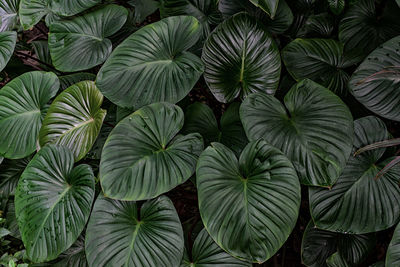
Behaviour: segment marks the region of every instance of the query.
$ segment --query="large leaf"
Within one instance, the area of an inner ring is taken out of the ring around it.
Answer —
[[[53,63],[58,70],[71,72],[89,69],[102,63],[108,58],[112,50],[112,44],[108,37],[117,32],[124,24],[127,18],[128,13],[126,9],[121,6],[113,5],[107,5],[107,6],[82,16],[79,16],[71,20],[65,20],[53,23],[50,27],[49,40],[49,47]]]
[[[221,118],[220,124],[218,124],[211,108],[204,104],[197,102],[188,107],[185,112],[185,123],[182,129],[182,133],[186,134],[189,133],[199,133],[203,136],[206,146],[212,142],[219,142],[227,146],[237,154],[240,154],[241,150],[245,147],[248,142],[239,115],[239,111],[240,103],[236,102],[229,105],[228,109],[224,112]]]
[[[360,102],[371,111],[383,117],[393,120],[400,121],[400,52],[400,35],[388,41],[371,53],[357,69],[353,74],[350,80],[349,85],[351,92],[356,98]]]
[[[57,16],[71,16],[79,13],[101,2],[101,0],[21,0],[19,11],[20,20],[23,27],[26,30],[32,27],[38,23],[43,17],[47,15],[46,20],[46,24],[51,19]],[[97,25],[94,22],[93,25]]]
[[[218,0],[162,0],[162,5],[160,11],[162,17],[174,16],[183,15],[189,15],[194,17],[198,19],[202,26],[203,30],[203,35],[205,38],[209,34],[211,29],[210,26],[217,25],[221,22],[222,18],[221,14],[218,9]]]
[[[340,22],[339,29],[339,38],[341,42],[345,44],[346,51],[355,49],[360,52],[367,54],[382,43],[400,34],[400,20],[397,18],[400,13],[400,9],[394,1],[386,1],[384,7],[378,8],[376,6],[375,0],[358,0],[355,4],[348,9],[344,17]]]
[[[357,53],[354,53],[349,56],[344,55],[343,45],[332,39],[301,39],[299,38],[288,44],[282,51],[282,57],[288,71],[295,80],[299,81],[305,78],[308,78],[320,84],[337,93],[347,93],[347,88],[346,88],[349,77],[345,70],[359,62],[361,58],[357,56]]]
[[[385,261],[386,266],[399,266],[400,264],[400,224],[398,224],[398,225],[394,231],[394,233],[391,241],[388,247],[386,254],[386,263]]]
[[[19,227],[26,250],[27,256],[34,262],[42,262],[54,259],[74,243],[82,231],[88,219],[94,197],[94,175],[89,165],[81,165],[73,168],[74,158],[72,152],[62,146],[48,145],[38,152],[26,168],[19,181],[15,197],[15,208]]]
[[[57,262],[52,265],[55,267],[88,267],[87,260],[86,262],[85,246],[84,237],[80,236],[74,244],[68,249],[63,253],[59,257]]]
[[[400,189],[398,185],[400,181],[400,166],[394,167],[387,172],[379,179],[375,179],[376,174],[392,159],[381,159],[386,148],[381,148],[374,150],[365,152],[355,157],[351,156],[348,161],[347,164],[337,182],[331,189],[313,188],[309,188],[309,194],[311,214],[317,227],[332,231],[347,233],[357,233],[359,234],[379,231],[387,229],[397,223],[399,219],[400,200],[398,196],[400,195]],[[368,144],[384,140],[388,138],[388,133],[385,125],[379,118],[372,117],[365,117],[355,121],[355,130],[354,151]]]
[[[353,142],[353,121],[351,113],[345,104],[329,90],[310,80],[306,79],[294,85],[284,98],[284,105],[272,96],[261,93],[254,94],[248,97],[243,103],[240,110],[241,119],[248,138],[252,141],[262,138],[285,153],[295,166],[302,184],[329,187],[335,183],[343,169],[350,154]]]
[[[255,17],[257,21],[261,22],[262,24],[269,32],[277,34],[282,34],[289,28],[293,21],[293,14],[290,8],[287,4],[285,0],[280,0],[278,6],[274,19],[271,19],[264,11],[250,3],[250,1],[236,0],[219,0],[219,9],[223,15],[223,16],[227,18],[239,12],[244,11]]]
[[[8,198],[9,195],[14,195],[15,189],[17,187],[18,181],[25,168],[30,161],[31,157],[26,158],[17,160],[11,160],[5,159],[3,163],[1,164],[0,169],[0,198]]]
[[[103,101],[103,96],[92,81],[82,81],[70,87],[57,96],[51,105],[44,120],[39,135],[39,140],[41,146],[51,143],[68,147],[73,153],[76,161],[80,160],[89,152],[99,133],[106,113],[106,111],[100,108]]]
[[[178,266],[182,257],[184,248],[183,231],[178,215],[172,203],[167,197],[163,196],[146,202],[140,207],[136,202],[132,202],[113,200],[99,196],[95,203],[92,214],[87,227],[85,244],[87,259],[90,266],[158,266],[163,267]]]
[[[238,97],[244,98],[249,94],[253,92],[266,92],[270,94],[274,93],[278,86],[281,68],[281,64],[279,52],[274,40],[266,30],[253,18],[245,13],[239,13],[226,20],[222,23],[211,33],[204,46],[202,59],[205,64],[205,70],[204,77],[207,84],[213,94],[218,101],[226,103],[231,101]]]
[[[233,257],[227,253],[217,245],[205,229],[202,229],[196,238],[191,249],[191,259],[188,254],[186,250],[180,266],[181,267],[216,267],[214,266],[223,267],[248,267],[252,266],[251,263],[245,262]]]
[[[155,103],[140,109],[119,122],[110,134],[103,149],[100,166],[100,177],[101,185],[106,196],[113,198],[125,200],[140,200],[153,198],[168,191],[187,180],[194,173],[196,161],[203,148],[203,142],[200,134],[177,135],[183,124],[184,116],[182,110],[177,106],[167,103]]]
[[[17,33],[12,31],[9,31],[5,32],[0,32],[0,72],[5,68],[12,55],[13,54],[16,43],[17,37]]]
[[[265,12],[273,19],[274,19],[278,6],[279,0],[248,0],[256,6],[260,8]]]
[[[33,153],[36,149],[36,145],[43,118],[47,109],[47,104],[52,97],[56,94],[59,87],[59,82],[56,75],[52,73],[38,72],[28,72],[16,78],[10,82],[0,90],[0,152],[4,157],[14,159],[23,158]]]
[[[0,1],[0,32],[12,30],[16,29],[18,24],[18,11],[20,0],[4,0]]]
[[[217,244],[233,256],[255,262],[264,262],[276,253],[286,240],[291,232],[297,220],[300,202],[300,185],[294,169],[289,160],[277,149],[269,145],[263,140],[248,143],[238,159],[233,152],[220,143],[212,143],[201,155],[197,164],[196,175],[200,214],[205,227]]]
[[[98,74],[96,84],[106,97],[119,106],[138,108],[151,103],[163,101],[175,103],[184,98],[194,86],[203,71],[203,64],[199,58],[186,50],[195,45],[201,35],[201,28],[199,22],[194,17],[186,16],[176,16],[167,18],[142,28],[131,35],[115,49]]]
[[[356,266],[360,264],[368,255],[370,251],[374,248],[376,239],[374,234],[366,235],[353,235],[336,233],[316,228],[312,221],[310,221],[305,230],[302,242],[302,261],[306,266],[315,267],[326,267],[326,260],[337,251],[346,261]]]

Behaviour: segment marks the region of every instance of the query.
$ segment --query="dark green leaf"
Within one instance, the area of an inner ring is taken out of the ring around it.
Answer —
[[[55,259],[75,242],[88,220],[94,196],[94,175],[89,165],[81,165],[74,168],[74,155],[66,148],[49,144],[38,152],[26,168],[19,181],[15,197],[15,208],[19,227],[26,250],[27,256],[34,262],[42,262]]]
[[[335,253],[327,259],[326,263],[328,267],[351,267],[351,266],[339,253]]]
[[[102,188],[106,196],[117,199],[126,200],[140,200],[153,198],[168,191],[187,180],[194,173],[196,161],[203,148],[203,142],[200,134],[177,135],[183,124],[184,116],[182,110],[177,106],[167,103],[156,103],[144,107],[133,113],[118,123],[109,136],[103,149],[100,166],[100,179]]]
[[[158,1],[152,0],[129,0],[128,3],[129,4],[135,8],[134,13],[134,19],[135,23],[142,23],[146,18],[146,17],[150,15],[156,11],[160,5]]]
[[[5,68],[12,55],[13,54],[16,43],[17,37],[17,33],[12,31],[8,31],[4,32],[0,32],[0,72]]]
[[[238,159],[233,152],[220,143],[214,143],[202,153],[197,164],[196,176],[200,213],[205,227],[219,246],[235,257],[261,263],[273,256],[286,240],[291,232],[297,220],[300,202],[300,185],[293,166],[287,158],[278,150],[269,145],[262,139],[248,144]]]
[[[73,85],[79,82],[84,81],[93,81],[96,79],[96,75],[92,74],[93,73],[79,72],[81,73],[77,73],[61,76],[59,76],[60,84],[60,90],[64,90]]]
[[[41,127],[43,118],[47,109],[49,100],[57,93],[59,86],[59,82],[56,75],[52,73],[38,72],[28,72],[16,78],[10,82],[0,90],[0,152],[4,157],[14,159],[23,158],[33,153],[36,149],[37,142],[39,131]]]
[[[112,43],[107,37],[111,36],[123,26],[127,18],[128,13],[126,9],[121,6],[113,5],[108,5],[100,9],[75,18],[71,20],[64,20],[52,23],[50,27],[49,40],[49,47],[53,63],[56,68],[61,71],[71,72],[89,69],[102,63],[108,58],[112,50]]]
[[[240,110],[241,119],[248,138],[252,141],[262,138],[285,153],[295,166],[301,182],[307,185],[311,185],[328,187],[334,185],[342,171],[351,152],[353,141],[353,119],[348,107],[335,95],[329,90],[307,79],[294,85],[284,98],[284,105],[272,96],[261,93],[254,94],[248,97],[243,103]]]
[[[20,0],[4,0],[0,1],[0,32],[13,30],[17,29],[18,21],[18,11]]]
[[[178,266],[182,257],[184,248],[183,230],[177,213],[172,203],[167,197],[163,196],[157,198],[146,202],[139,208],[136,202],[131,202],[114,200],[99,196],[95,203],[92,214],[87,227],[85,244],[87,259],[90,266],[158,266],[163,267]]]
[[[19,179],[25,168],[31,159],[31,157],[21,159],[17,160],[11,160],[5,159],[3,163],[1,164],[0,169],[0,197],[8,198],[9,195],[13,195]]]
[[[399,266],[400,264],[400,224],[398,224],[398,225],[394,231],[394,232],[393,236],[386,253],[386,263],[385,261],[386,266]]]
[[[81,235],[74,244],[68,249],[63,253],[62,253],[58,259],[60,259],[52,266],[57,267],[88,267],[87,260],[86,262],[85,246],[84,239]]]
[[[268,32],[253,18],[244,12],[233,16],[222,23],[212,32],[206,42],[203,50],[202,59],[205,64],[205,71],[204,76],[206,83],[217,100],[224,103],[233,101],[237,97],[244,98],[252,92],[266,92],[270,94],[274,93],[278,86],[281,68],[279,51],[274,41]]]
[[[344,10],[345,4],[345,0],[328,0],[329,7],[332,12],[336,15],[339,15]]]
[[[48,1],[48,8],[54,13],[58,15],[65,16],[72,16],[77,14],[91,7],[92,7],[101,2],[101,0],[52,0]]]
[[[311,15],[309,16],[298,32],[298,37],[318,37],[327,38],[331,36],[334,30],[335,25],[333,16],[327,13],[321,13],[323,14]]]
[[[398,197],[400,194],[400,189],[398,185],[400,180],[400,167],[397,166],[391,169],[380,178],[374,179],[377,174],[391,159],[380,159],[385,151],[385,147],[370,151],[368,151],[355,157],[350,156],[347,164],[337,182],[331,189],[313,188],[309,188],[309,194],[311,214],[317,227],[328,230],[345,233],[355,233],[359,234],[379,231],[387,229],[397,223],[399,219],[400,200]],[[354,151],[368,144],[387,139],[388,135],[385,124],[377,118],[370,116],[355,121],[355,130]]]
[[[19,230],[15,212],[15,205],[13,200],[11,199],[9,199],[7,205],[6,221],[5,226],[10,232],[10,236],[13,236],[14,238],[21,239],[21,235]]]
[[[396,138],[394,139],[390,139],[374,143],[361,148],[354,153],[355,156],[367,151],[373,150],[378,148],[389,147],[400,145],[400,138]]]
[[[256,6],[260,8],[266,13],[273,19],[274,19],[278,6],[279,0],[248,0]]]
[[[41,61],[47,64],[47,65],[44,64],[40,64],[41,68],[47,71],[51,71],[53,69],[48,67],[49,64],[50,66],[54,65],[52,63],[50,52],[48,45],[48,41],[46,40],[39,40],[37,41],[33,41],[32,44],[33,47],[35,52],[36,57]]]
[[[400,121],[400,46],[400,35],[388,41],[372,52],[357,69],[353,74],[350,80],[349,85],[350,91],[356,98],[360,102],[371,111],[383,117],[393,120]]]
[[[201,28],[199,22],[194,17],[186,16],[176,16],[167,18],[142,28],[131,35],[115,49],[98,74],[96,84],[106,97],[119,106],[139,108],[148,104],[163,101],[175,103],[184,98],[196,83],[203,71],[203,64],[197,56],[187,51],[191,47],[196,43],[201,35]]]

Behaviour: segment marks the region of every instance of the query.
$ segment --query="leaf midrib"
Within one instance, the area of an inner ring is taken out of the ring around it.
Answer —
[[[12,115],[0,120],[0,122],[10,119],[15,117],[26,116],[30,114],[41,113],[41,110],[39,109],[35,110],[31,110],[20,113],[16,113]]]
[[[125,266],[128,266],[129,260],[130,257],[134,247],[134,244],[138,235],[139,230],[142,223],[136,220],[136,224],[134,232],[132,234],[132,240],[130,245],[130,249],[125,262]]]

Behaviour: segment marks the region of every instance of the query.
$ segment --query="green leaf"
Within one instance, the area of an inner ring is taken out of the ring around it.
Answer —
[[[385,261],[386,266],[398,266],[400,263],[400,224],[398,224],[394,231],[394,233],[391,241],[388,247],[386,254],[386,263]]]
[[[7,207],[6,220],[5,226],[10,232],[10,236],[13,236],[14,238],[21,239],[20,231],[19,230],[15,212],[15,207],[14,200],[10,199],[9,199],[7,203]]]
[[[284,105],[275,97],[261,93],[251,95],[244,101],[240,109],[240,115],[247,136],[251,142],[262,138],[285,153],[292,162],[302,183],[308,185],[330,187],[335,183],[343,169],[351,152],[353,141],[353,118],[348,108],[333,92],[310,80],[306,79],[294,85],[284,98]]]
[[[0,32],[0,72],[5,68],[12,55],[13,54],[16,43],[17,37],[17,33],[12,31],[8,31],[4,32]]]
[[[5,228],[0,228],[0,239],[10,234],[11,232]]]
[[[273,39],[254,18],[245,13],[239,13],[226,20],[222,23],[211,33],[204,46],[203,50],[202,59],[205,64],[205,70],[204,77],[207,84],[214,96],[218,101],[226,103],[232,101],[238,97],[244,98],[252,92],[266,92],[270,94],[274,93],[278,86],[281,68],[279,51]]]
[[[204,139],[206,146],[213,142],[220,142],[233,150],[236,154],[240,154],[243,148],[247,145],[248,141],[239,116],[239,111],[240,103],[236,102],[229,105],[228,109],[224,112],[221,118],[220,124],[219,126],[211,108],[204,104],[197,102],[188,107],[185,112],[185,123],[181,132],[185,134],[192,133],[200,133]]]
[[[53,64],[51,59],[50,52],[48,45],[48,41],[46,40],[38,40],[32,42],[32,45],[34,49],[36,57],[41,61],[47,64],[40,64],[40,67],[45,70],[48,71],[54,70],[51,67],[50,69],[48,65],[52,66]]]
[[[14,159],[23,158],[33,153],[36,149],[36,145],[43,118],[47,109],[49,100],[57,93],[59,86],[59,82],[55,74],[35,71],[26,73],[16,78],[10,82],[0,90],[0,154],[7,158]]]
[[[248,13],[252,16],[266,28],[270,32],[276,34],[281,34],[285,32],[291,25],[293,21],[293,13],[288,5],[285,0],[280,0],[278,6],[274,19],[271,19],[264,11],[250,3],[249,1],[237,0],[219,0],[219,9],[223,15],[227,18],[237,13],[244,11]]]
[[[360,103],[373,112],[385,118],[392,120],[400,121],[400,52],[400,35],[388,41],[372,52],[357,69],[353,74],[350,80],[349,85],[350,91]]]
[[[50,0],[20,0],[19,13],[20,22],[24,30],[27,30],[35,25],[46,15],[51,12],[48,7],[47,5]]]
[[[270,19],[274,19],[278,6],[279,0],[249,0],[251,3],[260,8],[272,18]]]
[[[152,0],[128,0],[128,4],[134,7],[134,22],[138,24],[143,22],[146,18],[148,16],[154,13],[158,8],[160,4],[158,1]]]
[[[310,221],[305,230],[302,242],[302,261],[306,266],[319,267],[326,267],[326,260],[337,251],[345,260],[354,265],[357,266],[365,259],[374,247],[376,242],[375,235],[350,235],[331,232],[316,228],[312,221]]]
[[[75,243],[68,249],[63,253],[59,257],[57,262],[52,265],[55,267],[65,267],[69,266],[74,267],[88,267],[85,251],[85,242],[84,237],[80,236],[79,237]]]
[[[100,3],[102,1],[100,0],[50,0],[48,3],[49,7],[53,13],[54,13],[61,16],[72,16],[77,14]]]
[[[95,81],[96,77],[94,74],[85,72],[78,72],[80,73],[75,73],[62,76],[59,76],[60,84],[60,90],[64,90],[73,85],[79,82],[84,81]]]
[[[218,25],[222,20],[221,14],[218,9],[218,0],[162,0],[161,2],[162,4],[160,10],[161,16],[164,17],[184,15],[194,16],[200,23],[202,27],[203,33],[203,37],[207,37],[211,30],[211,26]]]
[[[3,162],[4,158],[5,157],[0,156],[0,164]]]
[[[162,101],[176,103],[185,97],[193,87],[203,72],[203,64],[197,56],[186,51],[196,43],[201,35],[201,28],[199,22],[194,17],[186,16],[176,16],[167,18],[142,28],[131,35],[115,49],[98,74],[96,84],[105,96],[114,103],[123,107],[132,107],[139,108],[145,105]]]
[[[113,5],[108,5],[100,9],[72,19],[55,22],[50,26],[49,41],[49,47],[53,64],[58,70],[68,72],[78,71],[92,68],[104,62],[108,57],[112,50],[112,44],[108,37],[117,32],[124,24],[127,18],[128,13],[126,9],[121,6]]]
[[[73,153],[76,161],[80,160],[89,152],[99,133],[107,111],[100,108],[103,101],[103,96],[92,81],[82,81],[70,87],[57,96],[51,105],[44,120],[39,135],[39,140],[41,146],[51,143],[68,147]]]
[[[335,24],[334,17],[331,15],[327,13],[322,13],[320,14],[314,15],[310,15],[304,23],[299,30],[297,34],[298,37],[317,37],[326,38],[330,37],[335,29]]]
[[[361,148],[354,153],[355,156],[367,151],[372,150],[379,148],[386,147],[390,147],[400,145],[400,138],[393,138],[395,139],[390,139],[382,141],[377,142],[366,146]]]
[[[138,110],[119,122],[110,134],[104,146],[100,164],[100,180],[103,191],[107,197],[124,200],[141,200],[153,198],[168,191],[187,180],[194,172],[197,159],[203,149],[203,142],[200,134],[177,135],[183,124],[184,116],[182,110],[177,106],[167,103],[155,103]]]
[[[18,11],[20,0],[4,0],[0,1],[0,32],[8,31],[17,29],[18,21]]]
[[[339,15],[344,10],[345,4],[345,0],[327,0],[330,9],[335,15]]]
[[[31,159],[31,157],[21,159],[17,160],[11,160],[5,159],[0,168],[1,169],[0,176],[0,197],[8,198],[9,195],[13,195],[19,179],[25,168]]]
[[[48,145],[40,150],[28,165],[21,177],[16,191],[15,202],[15,208],[19,227],[27,255],[33,262],[42,262],[54,259],[74,243],[82,231],[88,219],[94,197],[94,175],[89,165],[80,165],[74,168],[74,156],[67,148],[53,145]]]
[[[392,168],[379,179],[375,179],[376,174],[392,159],[381,159],[386,148],[381,148],[372,151],[368,151],[355,157],[350,156],[347,164],[337,182],[330,190],[319,188],[310,188],[309,192],[310,208],[312,217],[317,227],[331,231],[360,234],[380,231],[392,227],[399,219],[400,200],[398,197],[400,193],[400,189],[398,185],[400,180],[400,167],[397,166]],[[355,130],[354,151],[368,144],[384,140],[388,138],[388,133],[385,125],[380,119],[370,116],[355,121]]]
[[[248,267],[252,266],[251,263],[245,262],[235,258],[230,255],[217,245],[205,229],[202,229],[198,235],[195,240],[192,248],[190,248],[191,250],[192,259],[190,259],[188,253],[185,251],[180,267],[216,267],[214,266],[223,267]]]
[[[362,59],[355,53],[348,55],[350,56],[345,55],[343,49],[343,45],[332,39],[302,39],[298,38],[287,45],[282,51],[282,57],[286,67],[291,76],[297,81],[307,78],[319,83],[336,93],[347,94],[347,84],[349,76],[344,69],[351,67]]]
[[[214,143],[202,153],[197,164],[196,177],[198,193],[199,208],[202,220],[207,230],[218,245],[230,254],[238,258],[260,263],[265,261],[275,254],[289,236],[297,220],[300,202],[300,185],[292,164],[280,151],[269,145],[263,140],[248,143],[238,159],[233,152],[220,143]]]
[[[383,7],[377,8],[375,0],[359,0],[354,5],[349,7],[339,25],[339,40],[344,44],[347,51],[354,49],[361,52],[365,55],[377,47],[384,42],[400,34],[400,21],[398,18],[398,14],[400,14],[400,9],[394,1],[386,1]]]
[[[163,196],[145,202],[141,207],[135,202],[131,202],[114,200],[99,196],[95,203],[92,214],[87,227],[85,244],[87,259],[90,266],[178,266],[182,257],[184,248],[183,230],[177,213],[171,201],[167,197]]]
[[[327,259],[326,263],[328,267],[350,267],[352,266],[348,263],[346,261],[339,253],[335,253]]]

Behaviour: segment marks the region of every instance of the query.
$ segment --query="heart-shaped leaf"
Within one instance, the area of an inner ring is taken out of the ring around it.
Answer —
[[[52,23],[50,27],[49,40],[49,48],[54,66],[59,70],[69,72],[89,69],[102,63],[108,58],[112,50],[112,44],[108,37],[117,32],[124,24],[127,18],[128,12],[124,7],[115,5],[107,5],[107,6],[82,16],[79,16],[71,20],[64,20]]]
[[[0,154],[7,158],[14,159],[23,158],[33,153],[36,149],[36,145],[43,118],[47,109],[47,104],[52,97],[57,93],[59,86],[59,82],[55,74],[35,71],[26,73],[16,78],[10,82],[0,90]]]
[[[346,50],[354,50],[367,54],[384,42],[400,34],[400,20],[397,18],[400,13],[400,9],[394,1],[385,1],[383,7],[377,8],[378,3],[374,0],[358,0],[355,4],[349,7],[339,25],[339,39],[345,46]]]
[[[16,45],[17,33],[12,31],[8,31],[4,32],[0,32],[0,72],[5,68],[12,55],[14,51],[15,45]]]
[[[105,96],[118,106],[139,108],[145,105],[162,101],[175,103],[184,98],[196,83],[203,71],[203,65],[199,57],[187,51],[196,43],[201,35],[201,28],[199,22],[194,17],[186,16],[176,16],[167,18],[142,28],[134,33],[124,41],[115,49],[98,74],[96,84]]]
[[[374,247],[376,240],[374,234],[364,235],[353,235],[336,233],[316,228],[313,222],[310,221],[304,232],[301,249],[302,249],[302,261],[306,266],[315,267],[323,267],[327,266],[326,261],[329,257],[337,251],[346,261],[356,266],[358,266],[368,255]]]
[[[203,33],[203,37],[207,37],[211,30],[209,26],[217,25],[221,22],[222,18],[221,14],[218,9],[218,0],[163,0],[160,8],[160,12],[162,17],[176,16],[183,15],[187,15],[195,17],[199,21],[202,26]]]
[[[101,185],[106,196],[123,200],[140,200],[153,198],[168,191],[187,180],[194,172],[197,159],[203,149],[203,142],[200,134],[177,135],[183,124],[184,118],[183,111],[177,106],[167,103],[155,103],[140,109],[119,122],[110,134],[103,148],[100,166],[100,177]]]
[[[0,198],[8,198],[9,195],[14,195],[15,188],[17,187],[18,181],[25,168],[31,159],[31,157],[21,159],[17,160],[11,160],[5,159],[2,163],[0,169]]]
[[[279,0],[249,0],[251,3],[260,8],[266,13],[273,19],[274,19],[278,6]]]
[[[0,32],[13,30],[17,29],[18,21],[18,11],[20,0],[4,0],[0,1]]]
[[[26,250],[27,256],[34,262],[42,262],[55,259],[75,242],[82,231],[88,219],[94,197],[94,176],[91,168],[87,165],[81,165],[73,168],[74,158],[72,152],[62,146],[48,145],[41,149],[35,156],[26,168],[19,181],[15,196],[15,208],[19,227]]]
[[[299,81],[305,78],[308,78],[322,85],[335,92],[344,94],[347,92],[346,87],[349,77],[345,70],[347,68],[351,67],[362,59],[355,52],[349,56],[344,55],[343,45],[332,39],[301,39],[299,38],[288,44],[282,51],[282,57],[288,71],[295,80]]]
[[[252,17],[245,13],[239,13],[226,20],[222,23],[211,33],[204,46],[203,50],[202,59],[205,64],[205,70],[204,77],[207,84],[213,94],[218,101],[226,103],[231,101],[238,97],[244,98],[249,94],[253,92],[265,92],[270,94],[274,93],[278,86],[281,68],[281,64],[279,52],[274,40],[266,30]]]
[[[365,152],[355,157],[351,156],[348,161],[347,164],[337,182],[331,189],[313,188],[309,188],[309,195],[311,214],[316,226],[322,229],[339,232],[360,234],[374,232],[384,230],[389,228],[399,221],[400,200],[398,197],[400,194],[400,189],[398,185],[400,180],[400,166],[395,166],[378,179],[374,179],[376,175],[391,159],[380,160],[386,148],[377,149]],[[354,151],[369,144],[388,139],[389,135],[384,124],[380,119],[370,116],[355,121],[355,132]]]
[[[396,266],[400,265],[400,224],[398,224],[398,225],[394,231],[394,233],[391,241],[388,247],[386,254],[386,260],[385,265],[388,266]]]
[[[57,96],[51,105],[43,122],[43,126],[40,130],[39,139],[41,146],[51,143],[68,147],[73,153],[76,161],[80,160],[89,152],[99,133],[106,113],[106,111],[100,108],[103,101],[103,96],[92,81],[82,81],[70,87]]]
[[[240,115],[246,134],[250,141],[262,138],[285,153],[295,166],[302,184],[328,187],[334,184],[342,171],[351,152],[353,141],[353,119],[348,107],[333,92],[310,80],[306,79],[294,85],[284,98],[284,105],[272,96],[261,93],[254,94],[248,97],[243,103],[240,110]]]
[[[263,140],[248,143],[238,160],[233,151],[219,143],[212,143],[201,155],[197,165],[196,176],[200,214],[205,227],[217,244],[230,254],[238,258],[260,263],[265,261],[275,254],[289,236],[297,220],[300,202],[300,185],[292,164],[280,151],[269,145]]]
[[[370,110],[383,117],[393,120],[400,121],[400,49],[400,35],[388,41],[371,53],[357,69],[353,74],[350,80],[349,85],[351,92],[356,98],[361,103]]]
[[[183,230],[177,213],[171,201],[167,197],[162,196],[144,203],[141,207],[135,202],[122,201],[114,200],[99,196],[95,203],[92,214],[87,227],[85,244],[87,259],[90,266],[159,266],[161,267],[178,266],[182,257],[184,248]]]
[[[189,133],[199,133],[203,136],[206,146],[212,142],[219,142],[227,146],[239,155],[243,148],[247,145],[248,141],[239,116],[239,111],[240,103],[237,102],[230,104],[227,110],[223,113],[219,126],[211,108],[204,104],[197,102],[188,107],[185,112],[185,123],[182,129],[182,133],[186,134]]]
[[[212,267],[216,266],[223,267],[249,267],[253,264],[246,262],[242,261],[230,255],[217,245],[205,229],[204,229],[199,232],[196,238],[191,249],[191,259],[186,249],[180,267]]]

